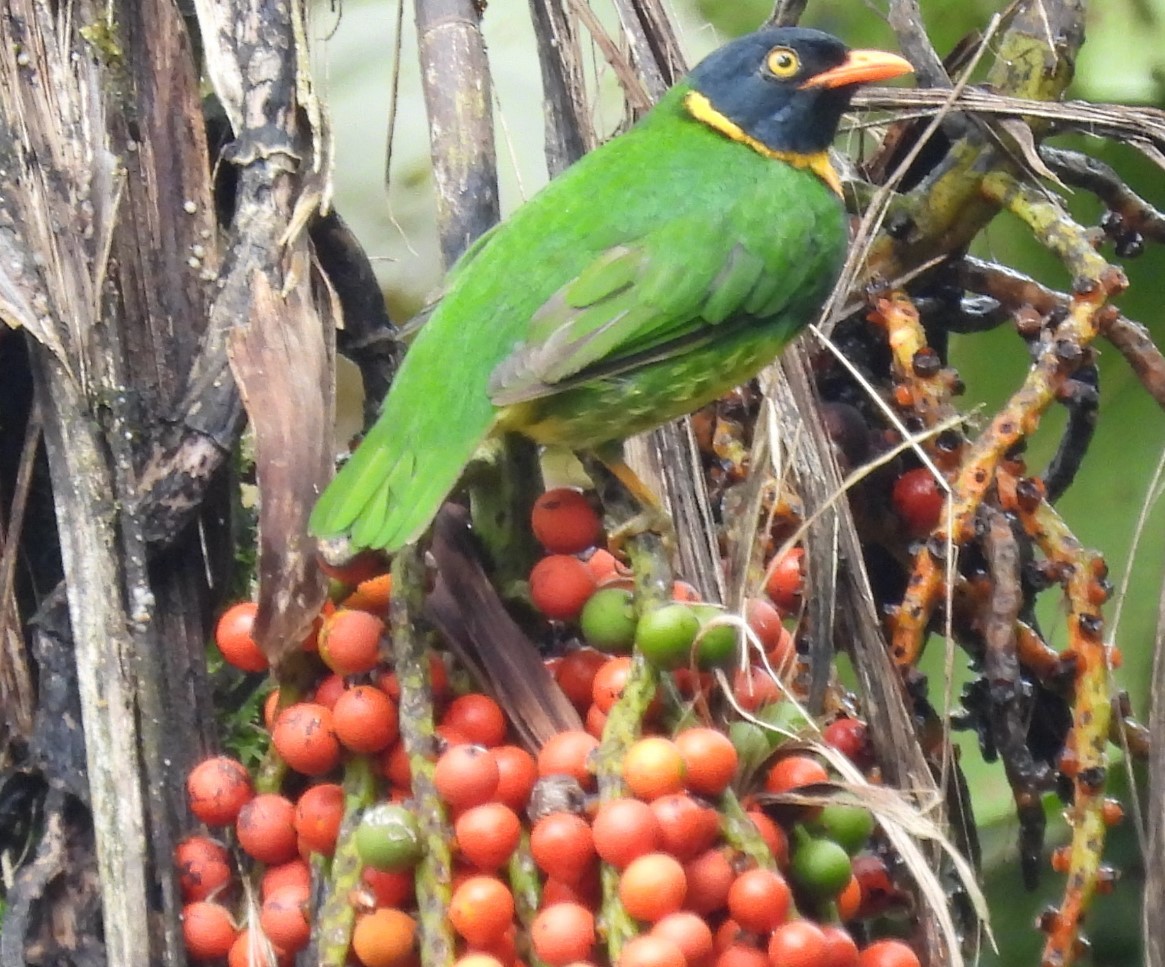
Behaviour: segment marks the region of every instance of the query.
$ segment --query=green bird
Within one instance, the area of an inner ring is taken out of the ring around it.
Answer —
[[[902,57],[878,51],[851,50],[830,34],[803,28],[766,28],[732,41],[705,58],[635,126],[584,157],[471,247],[449,271],[444,296],[409,348],[373,428],[315,505],[310,527],[321,536],[349,535],[355,546],[394,551],[422,535],[481,443],[492,434],[518,432],[537,442],[591,452],[616,465],[611,445],[693,411],[755,376],[819,310],[840,271],[848,240],[839,182],[827,153],[857,85],[911,71]]]

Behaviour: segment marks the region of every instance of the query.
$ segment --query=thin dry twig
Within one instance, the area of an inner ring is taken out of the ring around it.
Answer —
[[[1165,167],[1165,111],[1153,107],[1101,104],[1079,101],[1042,100],[978,87],[966,87],[952,103],[954,110],[991,115],[1001,115],[1046,121],[1055,130],[1071,130],[1133,144],[1160,166]],[[854,106],[859,109],[890,111],[900,115],[905,112],[918,111],[924,116],[947,110],[948,93],[944,90],[867,88],[855,95]]]

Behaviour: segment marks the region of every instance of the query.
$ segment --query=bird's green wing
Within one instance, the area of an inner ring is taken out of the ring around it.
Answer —
[[[396,340],[406,345],[410,345],[441,304],[443,299],[464,271],[487,247],[505,223],[501,221],[483,233],[469,246],[446,275],[439,288],[428,297],[425,303],[412,318],[396,329]]]
[[[756,233],[744,232],[730,210],[717,216],[666,220],[660,228],[637,241],[606,248],[534,313],[525,341],[494,370],[490,383],[491,399],[500,407],[553,394],[580,382],[614,374],[675,355],[711,339],[722,337],[727,328],[776,317],[802,289],[806,275],[821,268],[813,256],[814,238],[805,215],[796,211]]]

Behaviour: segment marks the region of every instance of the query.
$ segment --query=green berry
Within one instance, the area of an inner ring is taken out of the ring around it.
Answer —
[[[584,638],[594,649],[607,653],[628,653],[634,643],[637,623],[632,592],[624,588],[611,587],[598,589],[586,602],[579,617],[579,624]]]
[[[412,812],[401,805],[389,803],[382,803],[369,808],[364,813],[354,835],[355,846],[362,863],[382,871],[391,872],[402,872],[413,868],[420,859],[423,851],[418,823]]]
[[[672,670],[687,666],[690,662],[693,643],[699,630],[699,620],[691,606],[679,602],[658,608],[641,615],[635,633],[635,646],[651,664],[662,670]]]

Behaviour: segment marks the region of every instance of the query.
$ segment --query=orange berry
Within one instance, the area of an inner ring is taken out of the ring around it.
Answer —
[[[761,598],[752,598],[746,602],[746,621],[751,630],[756,634],[770,664],[774,671],[781,673],[795,657],[795,647],[793,637],[783,624],[780,613],[773,605]]]
[[[738,669],[734,672],[732,680],[732,693],[736,703],[745,711],[754,712],[761,707],[781,700],[783,693],[780,687],[767,670],[759,666],[750,666],[746,669]]]
[[[730,888],[727,900],[729,914],[743,929],[758,933],[767,933],[786,920],[791,900],[791,892],[784,878],[777,871],[761,868],[754,868],[739,875]]]
[[[711,728],[698,727],[684,730],[675,736],[674,742],[682,757],[686,772],[686,785],[691,791],[708,796],[719,796],[728,788],[735,776],[738,765],[738,754],[730,739],[721,732]]]
[[[370,685],[360,685],[347,690],[338,697],[332,710],[335,732],[340,742],[351,751],[361,754],[372,754],[383,750],[396,741],[399,735],[398,711],[396,705],[379,689]]]
[[[704,918],[690,911],[680,911],[668,915],[656,922],[650,931],[652,935],[664,937],[673,941],[683,952],[688,967],[700,967],[711,962],[714,952],[714,940],[712,932]]]
[[[551,737],[539,751],[537,761],[538,773],[540,777],[562,774],[573,776],[585,789],[594,785],[594,776],[589,767],[589,758],[598,745],[597,738],[582,730],[567,730]]]
[[[438,795],[454,810],[461,810],[490,801],[495,794],[499,781],[499,772],[497,763],[489,750],[477,745],[461,744],[451,746],[438,759],[435,766],[433,781]]]
[[[538,867],[549,876],[568,882],[577,882],[594,862],[597,856],[591,829],[586,821],[573,813],[556,812],[543,817],[534,825],[530,837],[530,853]]]
[[[919,958],[909,946],[899,940],[881,940],[870,945],[860,952],[858,963],[858,967],[922,967]]]
[[[653,922],[679,910],[683,905],[687,886],[683,866],[673,857],[664,853],[656,852],[636,858],[623,871],[619,880],[619,895],[627,912],[636,919]]]
[[[592,702],[592,689],[596,674],[607,660],[607,656],[593,649],[581,648],[564,654],[554,673],[556,681],[573,705],[580,711],[584,711]]]
[[[371,891],[377,906],[402,908],[410,905],[415,891],[415,876],[412,870],[394,872],[377,870],[369,866],[365,866],[361,874],[362,883]]]
[[[521,821],[512,809],[496,801],[465,809],[455,820],[455,838],[462,857],[483,871],[492,872],[507,862],[516,848],[521,836]]]
[[[683,952],[677,944],[669,938],[648,933],[635,937],[624,946],[619,958],[617,967],[687,967]]]
[[[261,794],[255,797],[240,810],[236,825],[236,832],[241,848],[258,861],[273,865],[284,863],[294,858],[297,853],[297,836],[294,823],[295,817],[295,808],[289,800],[282,796],[274,794]]]
[[[661,832],[658,820],[649,805],[637,799],[629,798],[620,798],[607,801],[601,805],[592,825],[593,838],[596,851],[603,861],[618,869],[623,869],[633,860],[640,856],[659,851]]]
[[[575,903],[593,910],[597,908],[601,900],[601,885],[598,866],[593,864],[578,882],[570,883],[551,877],[546,878],[543,887],[540,908],[546,908],[559,903]]]
[[[414,952],[416,944],[417,923],[411,916],[397,909],[381,908],[357,918],[353,931],[351,945],[353,951],[365,967],[393,967],[405,963],[410,954]]]
[[[238,935],[230,949],[228,956],[228,967],[288,967],[292,961],[292,955],[275,947],[260,931],[244,928]]]
[[[397,741],[380,756],[379,763],[381,772],[389,781],[394,788],[408,790],[412,787],[411,766],[403,742]]]
[[[484,694],[466,694],[458,697],[451,702],[442,718],[442,724],[459,730],[470,742],[488,747],[500,746],[505,740],[508,726],[505,715],[496,701]]]
[[[671,740],[658,736],[638,739],[626,753],[622,766],[622,775],[632,794],[639,798],[650,801],[664,795],[683,791],[685,783],[685,771],[683,758],[679,750]]]
[[[297,858],[275,866],[268,867],[264,873],[260,885],[260,898],[264,900],[276,890],[286,886],[298,886],[305,891],[310,891],[311,883],[311,869],[303,858]]]
[[[821,929],[827,942],[825,961],[826,967],[858,967],[859,961],[859,954],[858,949],[853,939],[848,932],[842,927],[830,924],[822,924]]]
[[[188,903],[199,900],[205,900],[222,891],[231,881],[231,874],[229,853],[223,845],[205,836],[191,836],[180,842],[175,849],[175,864],[183,900]]]
[[[597,587],[597,583],[588,566],[574,556],[562,554],[553,554],[539,560],[531,571],[529,580],[531,601],[538,610],[549,618],[562,621],[570,621],[577,618],[584,604]]]
[[[863,897],[860,880],[855,876],[851,874],[850,880],[835,898],[839,919],[844,922],[854,919],[860,909]]]
[[[309,890],[299,886],[292,885],[282,887],[271,894],[262,904],[259,921],[263,931],[275,946],[288,952],[296,952],[305,947],[310,939],[311,927],[307,919],[305,907],[309,898]]]
[[[791,921],[781,924],[774,929],[769,939],[767,950],[772,967],[818,967],[827,962],[825,958],[828,951],[828,941],[820,927],[809,920],[802,919]]]
[[[617,656],[606,661],[599,667],[593,679],[591,699],[595,705],[604,712],[609,712],[621,695],[631,669],[631,658],[627,656]]]
[[[472,744],[469,738],[457,729],[444,724],[438,724],[435,730],[437,736],[440,741],[439,748],[446,748],[457,745],[465,745]]]
[[[508,806],[517,813],[525,809],[538,776],[536,760],[523,748],[512,745],[496,746],[491,751],[498,767],[499,781],[493,798]]]
[[[237,929],[228,910],[219,904],[206,901],[196,901],[185,906],[182,912],[183,939],[188,953],[193,960],[209,960],[223,957],[227,955],[238,934]]]
[[[1110,827],[1120,824],[1123,820],[1125,815],[1123,806],[1117,799],[1111,798],[1107,798],[1103,800],[1101,813],[1102,819],[1105,825]]]
[[[683,866],[688,887],[684,904],[685,908],[703,916],[707,916],[725,907],[729,891],[736,877],[732,865],[724,851],[720,849],[710,849]]]
[[[561,554],[575,554],[594,546],[601,534],[601,521],[588,499],[582,492],[571,488],[555,488],[544,493],[537,499],[533,507],[531,523],[535,538],[550,552]]]
[[[467,951],[467,955],[484,955],[494,959],[506,967],[517,967],[518,963],[517,936],[517,928],[513,925],[493,942],[485,945],[472,945]]]
[[[235,821],[241,808],[255,795],[249,773],[241,763],[229,757],[218,756],[201,761],[190,772],[186,785],[188,802],[191,810],[197,818],[211,826],[227,826]]]
[[[657,820],[660,832],[660,850],[669,853],[682,863],[692,859],[713,846],[720,834],[720,821],[716,811],[699,803],[686,793],[674,793],[653,799],[649,807]]]
[[[330,771],[339,763],[341,751],[335,732],[332,712],[325,706],[315,703],[301,702],[288,707],[279,714],[272,735],[272,742],[277,752],[292,769],[309,776],[318,776]]]
[[[777,794],[828,781],[829,775],[825,768],[816,759],[802,755],[790,755],[777,760],[770,768],[765,778],[765,790],[770,793]]]
[[[325,783],[310,787],[302,793],[297,802],[295,814],[295,826],[298,837],[312,852],[317,852],[325,856],[331,856],[334,850],[344,812],[344,792],[338,784]],[[276,940],[278,946],[289,946]]]
[[[803,568],[804,548],[796,547],[791,549],[770,565],[766,577],[765,590],[776,606],[785,613],[795,612],[799,609],[804,585]]]
[[[585,718],[585,730],[591,735],[601,740],[605,728],[608,715],[596,705],[592,704],[587,710]]]
[[[385,631],[385,623],[378,617],[365,611],[345,609],[339,609],[325,620],[319,634],[319,652],[322,659],[330,669],[340,675],[345,676],[365,673],[373,670],[379,662],[380,641]]]
[[[369,578],[358,583],[355,590],[343,600],[341,606],[348,609],[362,610],[379,615],[386,614],[390,605],[392,586],[392,578],[390,573],[384,573]]]
[[[432,653],[429,658],[428,684],[435,702],[442,702],[449,693],[448,671],[440,654]],[[375,676],[376,683],[398,706],[400,699],[400,687],[399,680],[395,672],[383,671]]]
[[[340,696],[346,691],[347,687],[343,677],[332,672],[323,678],[317,686],[311,700],[315,703],[322,705],[329,709],[333,709]]]
[[[609,581],[624,579],[631,574],[630,569],[604,548],[599,547],[592,552],[586,557],[586,563],[600,585],[605,584]]]
[[[715,967],[770,967],[770,963],[766,953],[754,946],[743,942],[737,942],[728,946],[719,953],[715,961]]]
[[[715,951],[719,954],[735,944],[749,943],[751,939],[747,933],[737,922],[729,918],[723,921],[715,932],[714,943]]]
[[[789,854],[788,839],[783,829],[764,813],[758,810],[750,810],[747,814],[771,852],[778,867],[784,867],[788,864]]]
[[[535,955],[551,967],[562,967],[575,962],[588,959],[592,952],[596,940],[594,916],[586,907],[575,903],[564,902],[542,909],[535,918],[530,928],[530,939]]]
[[[220,618],[216,626],[215,635],[216,644],[226,661],[235,667],[247,672],[262,672],[267,670],[269,666],[268,659],[251,636],[258,607],[255,602],[241,602],[230,607]]]
[[[387,567],[386,559],[380,551],[364,550],[356,553],[353,557],[341,564],[330,564],[321,557],[317,559],[322,572],[330,578],[341,584],[355,586],[384,572]]]
[[[514,914],[514,899],[508,887],[497,878],[488,876],[471,876],[454,889],[448,912],[449,920],[456,932],[473,945],[489,945],[512,925]]]

